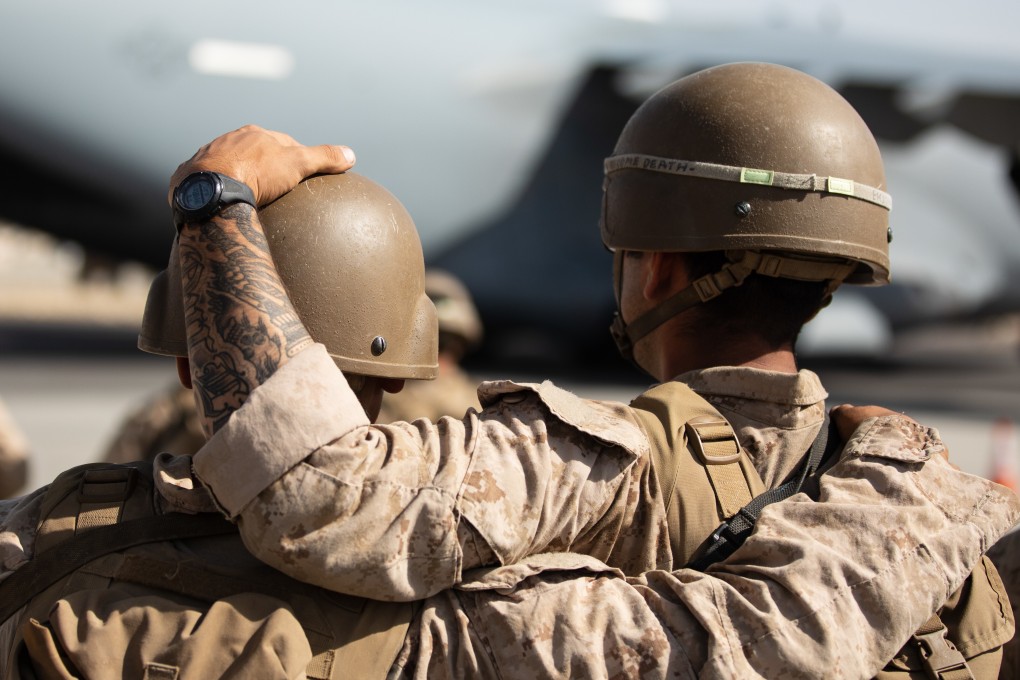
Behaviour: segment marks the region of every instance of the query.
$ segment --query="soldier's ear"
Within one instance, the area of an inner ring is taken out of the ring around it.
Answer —
[[[388,378],[386,379],[381,379],[380,382],[382,388],[385,392],[395,394],[403,390],[405,383],[405,379]]]
[[[643,293],[646,299],[657,303],[671,296],[677,291],[687,286],[688,282],[686,272],[677,254],[657,251],[647,252],[642,259],[644,268]]]
[[[179,380],[183,387],[189,389],[193,389],[192,378],[190,371],[190,360],[186,357],[176,357],[176,363]]]

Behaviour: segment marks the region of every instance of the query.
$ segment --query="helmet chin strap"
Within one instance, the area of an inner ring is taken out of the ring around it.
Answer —
[[[703,276],[656,307],[650,310],[629,324],[624,321],[619,309],[622,280],[622,252],[617,253],[618,262],[615,266],[617,275],[617,310],[610,328],[610,332],[621,356],[635,364],[634,347],[637,342],[670,319],[695,306],[719,296],[725,290],[739,286],[753,273],[779,278],[787,278],[806,281],[828,281],[828,297],[856,267],[856,263],[812,260],[790,255],[781,255],[751,251],[736,251],[730,254],[735,259],[717,272]]]

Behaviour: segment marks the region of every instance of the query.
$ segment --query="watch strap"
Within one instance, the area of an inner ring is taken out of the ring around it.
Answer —
[[[186,211],[180,207],[176,198],[172,203],[173,218],[178,234],[186,222],[203,221],[212,217],[220,212],[228,205],[241,202],[246,203],[256,208],[256,200],[252,189],[247,185],[231,177],[218,172],[203,171],[202,174],[215,176],[219,182],[220,191],[218,197],[214,197],[208,204],[201,209],[194,211]],[[175,190],[175,196],[177,191],[197,173],[193,173],[184,179]]]

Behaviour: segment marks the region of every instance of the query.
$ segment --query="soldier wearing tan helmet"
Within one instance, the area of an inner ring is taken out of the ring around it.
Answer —
[[[614,280],[619,311],[611,329],[621,352],[659,381],[681,381],[712,402],[732,425],[766,488],[774,489],[798,474],[824,415],[826,393],[815,374],[797,368],[794,351],[799,330],[824,307],[841,283],[879,285],[889,282],[890,199],[877,143],[860,117],[838,93],[813,78],[791,69],[767,64],[735,64],[702,71],[665,87],[641,106],[626,125],[610,158],[606,159],[601,230],[604,243],[614,252]],[[955,594],[939,618],[931,618],[882,673],[968,673],[978,677],[997,677],[1002,645],[1013,633],[1002,586],[987,558],[964,590]]]
[[[853,676],[894,651],[896,643],[979,559],[981,546],[1003,532],[1020,514],[1020,504],[990,483],[924,460],[940,448],[936,440],[905,418],[887,420],[885,427],[912,428],[904,440],[927,448],[898,452],[899,463],[883,457],[881,424],[868,427],[869,438],[821,484],[823,492],[841,497],[844,522],[819,527],[796,545],[805,550],[797,570],[788,566],[789,527],[817,525],[820,513],[793,503],[778,506],[744,547],[743,560],[717,566],[718,578],[690,572],[653,572],[631,582],[591,557],[567,554],[531,556],[519,564],[463,574],[459,588],[439,592],[417,605],[342,597],[293,580],[254,562],[216,508],[234,503],[266,458],[247,441],[314,446],[313,454],[290,472],[304,478],[294,501],[323,506],[320,554],[329,552],[341,570],[348,555],[382,561],[374,540],[392,529],[358,521],[403,503],[418,507],[400,518],[420,522],[408,532],[411,562],[373,564],[357,589],[388,597],[393,578],[375,581],[381,572],[412,578],[423,593],[436,587],[428,566],[446,556],[418,540],[431,535],[446,475],[457,474],[450,461],[408,457],[413,429],[406,425],[341,429],[327,447],[315,445],[315,435],[350,411],[372,410],[378,392],[371,383],[434,373],[435,315],[422,290],[422,262],[413,226],[391,194],[351,173],[311,179],[256,214],[248,208],[228,208],[201,227],[189,224],[150,292],[140,346],[176,357],[187,344],[222,350],[194,376],[205,381],[199,404],[207,414],[218,405],[210,396],[235,395],[246,370],[228,355],[232,350],[264,370],[289,355],[288,343],[305,346],[272,375],[296,407],[257,421],[243,418],[262,398],[260,391],[247,393],[243,406],[212,438],[221,448],[229,427],[247,464],[226,471],[236,482],[210,491],[194,476],[191,457],[162,454],[149,466],[92,465],[69,470],[48,488],[0,505],[0,669],[2,677],[238,677],[287,678],[632,676],[670,677],[695,671],[729,677],[776,670],[808,675],[825,666]],[[192,330],[184,340],[180,310],[190,294],[226,314],[208,327],[189,313]],[[292,490],[275,484],[240,521],[243,527],[274,524],[274,495]],[[361,306],[362,288],[390,295],[389,319]],[[595,474],[568,503],[604,495],[606,479]],[[350,544],[331,543],[330,528],[340,516],[354,524]],[[885,530],[865,521],[878,514],[900,528],[896,544],[886,546]],[[323,344],[309,346],[291,324],[300,313]],[[835,635],[843,624],[875,615],[862,634]],[[338,489],[329,478],[364,475],[364,483]],[[216,244],[205,262],[192,247],[204,237]],[[924,577],[902,604],[898,599],[907,580]],[[207,273],[213,278],[201,293],[190,284]],[[407,484],[409,471],[420,480],[417,491]],[[893,602],[903,616],[884,616]]]
[[[609,246],[638,253],[616,257],[621,316],[616,335],[631,341],[637,361],[663,382],[627,405],[581,399],[551,385],[496,382],[479,387],[482,411],[454,419],[372,426],[362,411],[345,408],[351,393],[298,322],[261,242],[261,226],[251,207],[284,192],[306,175],[346,169],[343,147],[302,147],[286,136],[248,127],[216,139],[179,168],[172,181],[179,220],[190,366],[213,437],[194,458],[194,468],[259,558],[299,578],[337,591],[393,599],[414,599],[454,586],[471,567],[528,562],[536,552],[569,550],[588,554],[628,573],[678,568],[720,534],[727,545],[739,543],[729,523],[763,490],[816,463],[813,442],[822,429],[824,391],[813,375],[796,370],[792,343],[801,324],[819,309],[838,282],[868,270],[881,274],[881,261],[856,249],[829,251],[792,231],[770,249],[770,221],[791,206],[805,206],[805,216],[862,219],[869,236],[842,238],[852,245],[869,245],[888,208],[881,176],[855,168],[859,156],[880,163],[871,136],[847,103],[820,82],[788,69],[764,65],[733,65],[696,74],[655,95],[627,127],[607,181],[605,229]],[[711,254],[695,258],[704,272],[684,263],[686,254],[652,249],[663,228],[650,223],[647,241],[614,241],[616,181],[650,187],[633,206],[684,217],[682,202],[670,209],[671,194],[693,180],[690,206],[721,193],[728,203],[692,213],[674,227],[723,234],[736,223],[747,238],[722,239],[738,252],[719,252],[720,241],[703,240]],[[845,447],[843,464],[865,443],[884,463],[869,470],[862,488],[878,489],[924,458],[924,468],[944,466],[930,454],[938,447],[931,431],[890,416],[873,421]],[[821,665],[850,675],[875,674],[910,636],[884,639],[892,648],[876,645],[874,628],[846,625],[841,613],[809,633],[814,640],[854,639],[852,658],[828,654]],[[809,532],[789,524],[788,550],[812,562],[817,538],[854,527],[877,530],[891,521],[882,505],[855,502],[842,509],[813,503]],[[700,650],[729,633],[783,637],[787,619],[775,620],[776,629],[709,617],[685,638]],[[939,627],[922,633],[905,653],[937,664],[961,665]],[[741,320],[693,321],[709,309],[740,301],[746,290],[752,292],[760,329]],[[863,620],[916,629],[918,621],[904,610],[855,601]],[[756,657],[753,664],[764,675],[777,675],[808,650],[787,638],[793,647]],[[873,554],[852,540],[843,548],[882,571],[902,542],[889,539]],[[667,142],[702,135],[712,137],[701,158],[685,158]],[[645,121],[654,122],[665,143],[660,147],[630,148]],[[763,154],[772,135],[805,157]],[[240,321],[272,340],[252,347],[246,334],[231,333]],[[204,172],[233,177],[199,192]],[[1001,616],[988,623],[995,639],[1013,626]],[[822,241],[858,229],[826,225]],[[825,611],[833,602],[816,591],[808,605]],[[826,583],[825,592],[854,591],[850,581]],[[761,558],[745,545],[734,557],[752,563]],[[972,593],[994,591],[990,575]],[[738,202],[728,201],[730,187],[742,187]],[[824,490],[836,474],[812,481]],[[790,512],[782,502],[764,514]],[[691,295],[707,303],[686,306]],[[944,581],[945,595],[958,585]]]
[[[307,328],[328,348],[338,366],[345,371],[368,412],[378,412],[383,391],[399,392],[401,378],[430,379],[437,375],[436,343],[423,339],[436,333],[434,313],[421,293],[423,284],[414,264],[421,259],[421,248],[410,217],[396,199],[378,184],[352,173],[339,184],[312,196],[314,200],[295,192],[261,211],[269,239],[287,239],[286,250],[279,255],[285,282]],[[191,389],[176,385],[161,392],[128,417],[104,453],[103,461],[120,463],[136,460],[153,460],[158,453],[192,454],[206,441]],[[161,273],[150,294],[140,331],[139,348],[150,353],[185,358],[187,351],[180,285],[180,262],[175,249],[167,270]],[[299,225],[353,222],[352,215],[366,222],[393,222],[389,239],[380,239],[368,229],[355,229],[327,242],[321,230]],[[345,266],[353,256],[377,258],[382,265],[364,270]],[[332,192],[346,191],[345,213],[338,213]],[[414,319],[414,327],[394,326],[394,319]],[[329,277],[331,272],[342,272],[353,278]],[[389,345],[395,337],[403,344]],[[312,185],[330,184],[324,179]],[[184,370],[182,382],[190,379]],[[350,298],[357,291],[357,301]]]
[[[444,416],[462,417],[469,408],[478,409],[477,384],[460,365],[462,358],[482,340],[482,324],[470,294],[462,282],[448,272],[436,269],[427,269],[425,275],[425,292],[436,306],[439,330],[438,351],[438,374],[435,380],[408,382],[400,392],[385,395],[377,422],[411,421],[419,417],[435,421]]]
[[[175,378],[172,383],[149,397],[142,406],[127,414],[100,456],[101,460],[112,463],[124,463],[137,460],[152,461],[160,452],[172,452],[176,454],[193,454],[207,441],[195,407],[193,394]]]
[[[263,228],[286,292],[300,316],[299,322],[316,341],[325,346],[331,359],[343,372],[365,411],[373,419],[378,415],[384,391],[399,392],[405,379],[433,379],[437,374],[438,325],[434,306],[425,293],[421,245],[412,220],[400,202],[381,186],[352,172],[340,178],[328,177],[308,182],[259,211]],[[188,350],[181,276],[188,271],[187,261],[183,262],[175,244],[168,268],[159,274],[150,291],[139,337],[139,348],[147,352],[177,357],[180,379],[190,388],[191,376],[187,362]],[[225,331],[249,353],[264,352],[262,370],[280,359],[283,349],[268,333],[266,328],[240,315],[230,318]],[[227,392],[241,388],[243,377],[221,355],[214,364],[219,373],[219,388]],[[233,402],[210,399],[197,405],[203,414],[230,414]],[[371,267],[360,266],[365,260],[373,262]],[[210,397],[206,392],[198,391],[197,397]]]

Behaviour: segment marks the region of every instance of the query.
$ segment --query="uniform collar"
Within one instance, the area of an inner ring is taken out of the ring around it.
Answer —
[[[723,366],[691,371],[682,374],[673,379],[686,384],[703,396],[727,397],[797,406],[808,406],[825,400],[828,396],[818,376],[805,368],[794,374],[748,367]]]

